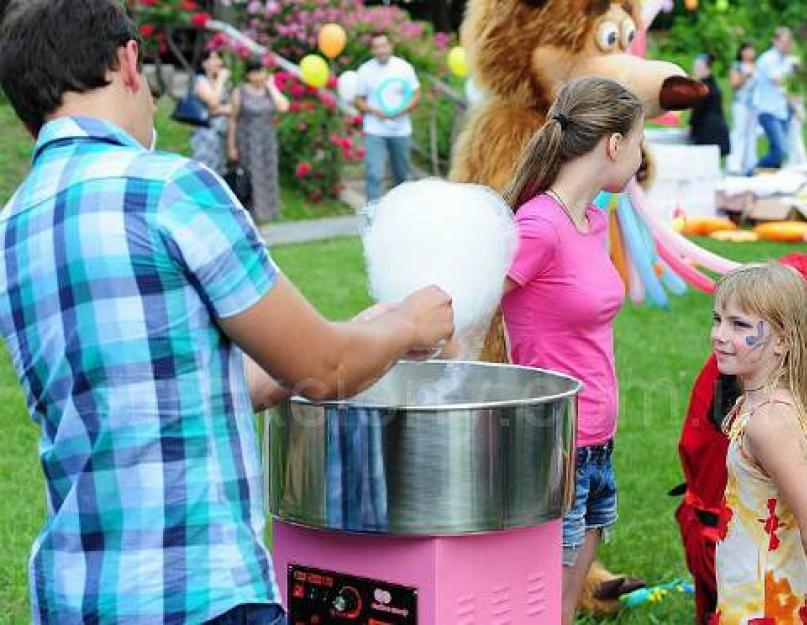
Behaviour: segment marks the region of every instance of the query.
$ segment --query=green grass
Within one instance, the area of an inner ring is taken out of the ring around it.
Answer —
[[[616,323],[616,348],[621,387],[621,422],[615,456],[620,486],[620,520],[612,543],[602,549],[602,559],[611,569],[642,576],[655,584],[687,573],[672,513],[678,501],[666,495],[667,490],[681,480],[675,448],[691,384],[708,352],[707,335],[710,324],[710,297],[692,292],[673,300],[672,311],[662,311],[628,303]],[[37,431],[28,417],[23,397],[5,352],[0,351],[0,487],[0,624],[18,625],[28,621],[26,566],[30,546],[44,519],[44,488],[37,460]],[[278,264],[320,311],[332,319],[347,318],[369,304],[360,245],[356,239],[340,239],[321,243],[282,247],[272,250]],[[660,603],[620,614],[610,622],[634,625],[657,623],[680,625],[693,621],[692,596],[673,596]],[[712,250],[738,260],[757,260],[777,257],[800,248],[783,244],[762,243],[744,244],[719,243],[707,239],[698,241]],[[581,617],[580,623],[592,622]]]
[[[281,211],[279,221],[293,221],[315,219],[342,215],[355,214],[351,207],[337,199],[327,198],[317,203],[312,203],[306,199],[303,193],[293,188],[285,186],[281,188]]]
[[[30,162],[33,140],[16,117],[10,106],[4,103],[0,103],[0,154],[0,205],[4,205],[5,203],[28,172]]]

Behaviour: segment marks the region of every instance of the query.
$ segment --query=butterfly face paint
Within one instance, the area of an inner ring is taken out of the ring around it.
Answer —
[[[756,335],[752,336],[747,336],[745,340],[748,346],[756,348],[760,347],[765,337],[765,333],[764,331],[765,325],[763,320],[759,320],[757,324],[757,331]]]

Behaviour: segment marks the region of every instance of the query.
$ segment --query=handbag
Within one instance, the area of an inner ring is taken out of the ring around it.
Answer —
[[[252,191],[251,178],[248,170],[237,163],[229,163],[223,178],[241,204],[247,207],[251,204],[252,196]]]
[[[191,79],[187,94],[183,98],[179,100],[171,116],[172,119],[178,122],[198,127],[210,127],[210,115],[207,107],[195,94],[195,79]]]

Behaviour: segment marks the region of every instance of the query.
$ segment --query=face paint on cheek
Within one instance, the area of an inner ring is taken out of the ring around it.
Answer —
[[[747,345],[755,349],[760,347],[763,343],[764,335],[764,322],[760,320],[757,326],[757,334],[754,336],[749,336],[744,339]]]

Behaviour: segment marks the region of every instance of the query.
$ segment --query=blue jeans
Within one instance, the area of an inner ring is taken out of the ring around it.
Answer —
[[[207,625],[286,625],[287,621],[283,610],[281,606],[274,604],[243,604],[207,622]]]
[[[782,166],[787,150],[787,142],[788,120],[780,119],[768,113],[761,113],[759,116],[759,122],[763,129],[769,141],[769,152],[758,162],[757,167],[768,168],[778,168]]]
[[[365,178],[367,201],[377,200],[383,193],[382,187],[386,170],[387,154],[390,158],[395,186],[409,179],[410,166],[409,159],[409,136],[397,137],[388,137],[376,135],[365,134],[364,138],[365,156]]]
[[[578,553],[583,544],[586,531],[597,529],[605,531],[617,522],[617,487],[611,458],[613,447],[613,439],[603,444],[584,447],[576,449],[576,482],[575,501],[563,519],[563,562],[565,566],[573,566],[576,562]]]

